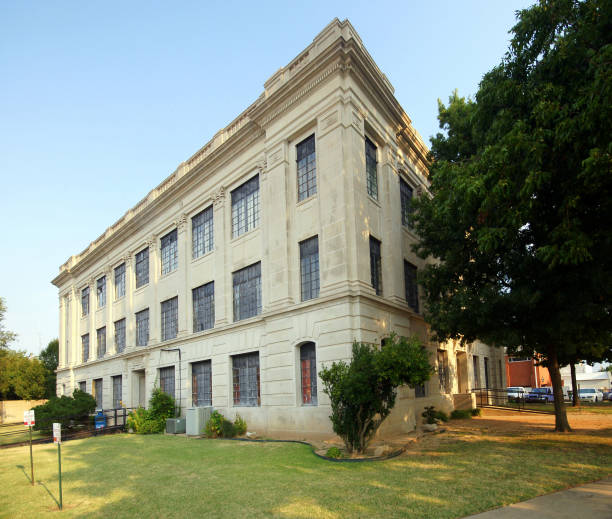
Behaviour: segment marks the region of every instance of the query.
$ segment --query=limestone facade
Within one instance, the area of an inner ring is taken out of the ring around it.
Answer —
[[[353,340],[379,343],[393,331],[401,335],[417,334],[426,342],[439,372],[415,397],[415,390],[403,388],[386,428],[412,430],[425,404],[451,409],[453,393],[466,393],[476,385],[474,369],[489,370],[491,388],[503,385],[502,352],[480,344],[464,347],[431,343],[414,295],[407,287],[406,269],[425,265],[410,249],[416,237],[402,219],[408,195],[427,189],[427,149],[395,97],[392,85],[372,60],[350,22],[333,20],[300,55],[269,78],[257,100],[81,253],[68,259],[53,282],[59,289],[60,316],[58,394],[80,386],[98,394],[103,408],[145,405],[154,386],[167,384],[168,367],[174,368],[174,392],[183,412],[197,403],[203,384],[210,384],[213,407],[232,418],[237,412],[246,419],[250,430],[299,435],[331,432],[329,404],[316,375],[307,381],[308,374],[335,360],[350,359]],[[318,270],[304,265],[303,243],[316,236]],[[373,286],[372,244],[379,247],[380,272],[377,291]],[[194,289],[206,286],[205,306],[198,307],[194,324]],[[137,314],[143,335],[145,310],[148,323],[148,342],[138,346]],[[310,268],[309,293],[304,301],[304,268]],[[98,351],[100,329],[105,332],[105,349]],[[98,301],[98,289],[105,286],[105,301]],[[88,335],[89,357],[84,359],[84,340]],[[84,297],[88,290],[88,311],[84,312]],[[317,395],[303,396],[317,385]],[[199,227],[205,214],[206,233]],[[205,379],[195,375],[205,368]],[[200,319],[204,307],[207,319]]]

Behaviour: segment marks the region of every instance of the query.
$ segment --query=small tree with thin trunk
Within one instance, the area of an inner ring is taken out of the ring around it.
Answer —
[[[331,419],[334,431],[342,438],[348,453],[363,453],[381,425],[395,405],[397,387],[401,385],[415,386],[429,380],[433,370],[429,362],[428,353],[417,337],[405,338],[392,334],[390,339],[380,349],[374,344],[354,342],[351,362],[335,362],[320,372],[324,392],[330,397],[332,412]]]

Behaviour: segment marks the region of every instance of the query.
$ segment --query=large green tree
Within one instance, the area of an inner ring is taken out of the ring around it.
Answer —
[[[39,358],[46,370],[46,397],[49,398],[56,395],[56,371],[59,360],[59,342],[57,338],[48,343],[47,347],[39,353]]]
[[[0,351],[8,349],[11,342],[13,342],[16,337],[15,333],[5,330],[3,322],[4,320],[4,315],[6,311],[6,307],[4,299],[0,296]]]
[[[612,295],[612,142],[612,4],[607,0],[542,0],[531,8],[518,12],[509,50],[502,62],[485,75],[473,101],[452,94],[448,106],[439,105],[440,133],[432,139],[431,190],[415,202],[414,224],[421,239],[415,250],[423,257],[432,256],[441,260],[425,269],[420,278],[427,301],[427,317],[438,339],[482,340],[488,343],[543,355],[551,375],[555,396],[556,431],[570,430],[563,401],[559,361],[580,354],[581,345],[609,347],[612,327],[610,302]]]

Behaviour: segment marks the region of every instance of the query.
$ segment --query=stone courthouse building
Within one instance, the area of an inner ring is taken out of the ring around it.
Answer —
[[[292,61],[269,77],[259,98],[78,255],[71,256],[52,283],[60,290],[60,357],[57,375],[58,394],[69,394],[77,386],[93,394],[102,408],[145,406],[155,385],[174,395],[182,408],[211,405],[229,417],[239,413],[258,432],[300,435],[331,432],[330,408],[317,375],[323,366],[340,359],[350,359],[353,340],[380,344],[392,331],[404,336],[415,334],[426,340],[437,372],[426,385],[415,389],[401,388],[396,407],[384,427],[395,430],[412,430],[426,404],[448,409],[475,386],[503,386],[502,351],[478,343],[464,348],[454,344],[439,345],[429,342],[415,275],[424,264],[410,249],[416,238],[408,223],[412,197],[427,188],[426,147],[394,95],[392,84],[375,64],[350,22],[335,19]]]

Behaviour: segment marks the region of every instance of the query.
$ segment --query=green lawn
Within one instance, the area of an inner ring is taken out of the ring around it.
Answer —
[[[17,425],[9,426],[4,426],[0,427],[0,445],[12,443],[16,443],[25,441],[29,441],[29,429],[21,424]],[[34,439],[41,438],[43,435],[38,431],[32,431],[32,438]]]
[[[456,518],[573,485],[606,477],[612,473],[612,441],[609,428],[585,434],[524,434],[487,433],[485,429],[453,429],[452,423],[446,433],[430,436],[397,459],[371,463],[332,463],[316,458],[307,446],[292,444],[263,444],[214,440],[189,440],[183,437],[163,436],[111,435],[67,442],[62,445],[63,462],[64,510],[61,517],[208,517],[351,518],[355,517],[416,518]],[[51,445],[34,446],[36,487],[30,486],[28,447],[0,450],[0,517],[43,517],[57,513],[57,446]]]

